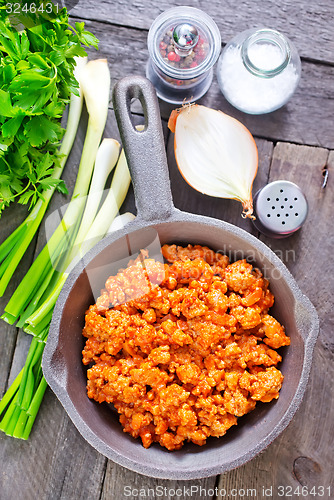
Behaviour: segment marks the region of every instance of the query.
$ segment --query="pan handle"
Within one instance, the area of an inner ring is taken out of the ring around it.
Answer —
[[[138,215],[149,222],[158,219],[167,220],[175,209],[173,204],[162,127],[158,102],[154,88],[149,80],[141,76],[130,76],[122,79],[116,83],[113,92],[113,105],[133,184]],[[144,111],[145,121],[144,131],[136,131],[131,118],[131,100],[135,98],[139,99]]]

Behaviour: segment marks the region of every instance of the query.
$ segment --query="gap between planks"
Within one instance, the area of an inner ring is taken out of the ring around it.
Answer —
[[[248,115],[237,110],[228,103],[220,92],[215,74],[211,87],[207,93],[198,103],[223,111],[241,121],[250,131],[255,136],[264,137],[275,142],[282,141],[334,149],[334,138],[332,132],[332,117],[334,113],[334,89],[332,84],[334,75],[334,67],[304,62],[302,69],[302,77],[296,92],[284,107],[272,113],[265,115]],[[106,25],[100,22],[86,21],[87,28],[94,32],[100,40],[100,48],[98,52],[92,49],[88,51],[90,58],[105,57],[108,61],[113,85],[120,79],[131,74],[144,75],[148,56],[146,33],[139,30],[128,29],[109,25],[106,31]],[[160,110],[163,118],[168,119],[171,111],[176,107],[160,101]]]
[[[312,148],[281,143],[277,144],[273,152],[273,157],[271,163],[269,159],[272,155],[272,144],[268,141],[261,140],[257,140],[259,149],[262,148],[261,161],[265,163],[265,167],[261,167],[261,180],[265,183],[267,182],[268,176],[271,172],[270,165],[274,166],[274,158],[276,163],[276,174],[278,169],[278,162],[283,155],[285,159],[286,164],[288,160],[285,158],[293,159],[297,157],[299,162],[304,158],[306,163],[309,162],[310,152],[314,162],[318,162],[317,169],[321,169],[323,164],[329,158],[328,164],[332,167],[333,163],[333,151],[328,157],[328,151],[317,148]],[[254,474],[254,467],[259,466],[259,471],[264,470],[267,476],[268,474],[268,468],[267,464],[269,463],[273,466],[280,459],[280,455],[282,450],[281,445],[271,445],[273,446],[278,446],[275,453],[270,451],[264,453],[274,453],[274,458],[268,461],[268,455],[265,455],[265,459],[261,458],[255,459],[256,462],[251,466],[252,462],[246,465],[243,470],[239,469],[228,474],[230,475],[228,479],[227,475],[221,476],[225,480],[229,480],[231,485],[240,484],[240,481],[249,478],[251,473],[258,480],[258,475]],[[101,471],[104,470],[104,481],[101,489],[98,493],[98,497],[100,497],[104,500],[108,498],[107,492],[115,491],[115,483],[117,478],[127,477],[132,478],[134,473],[132,473],[109,461],[106,468],[106,461],[102,459],[103,465],[99,466],[98,475],[101,479]],[[90,446],[85,443],[74,428],[70,422],[63,427],[62,435],[62,439],[68,439],[69,433],[69,429],[72,429],[70,435],[76,434],[76,440],[84,450],[85,448]],[[230,210],[223,213],[227,214],[230,221],[236,221],[233,223],[243,223],[240,219],[240,212],[235,203]],[[74,478],[75,471],[72,471],[71,474],[65,475],[63,477],[62,491],[68,495],[71,490],[70,485]],[[203,208],[209,212],[218,210],[218,207],[214,208],[211,203],[212,199],[208,198],[203,205]],[[172,180],[173,182],[178,184],[177,173],[175,170],[175,165],[170,165]],[[59,442],[59,448],[55,450],[55,457],[56,463],[62,455],[61,442]],[[44,415],[41,416],[40,421],[44,421],[44,429],[45,431],[46,418],[49,418],[49,411],[45,406]],[[214,484],[217,478],[213,477],[205,480],[201,480],[201,484]],[[60,407],[60,405],[55,400],[54,396],[49,393],[48,400],[53,402],[52,406]],[[182,188],[177,188],[178,197],[181,204],[181,198],[182,190],[186,186],[182,186]],[[145,476],[135,475],[135,481],[141,481],[146,478]],[[17,463],[17,481],[20,482],[20,467]],[[65,422],[67,422],[67,416],[63,414],[63,410],[60,408],[62,414],[61,419]],[[171,148],[172,141],[172,137],[170,134],[168,142],[169,148]],[[17,440],[13,440],[13,445],[12,449],[17,449],[15,444]],[[59,425],[60,421],[54,420],[54,425]],[[298,156],[298,154],[303,148],[303,154]],[[46,484],[40,486],[41,489],[46,488]],[[171,162],[172,151],[171,149],[169,157]],[[311,184],[312,190],[314,190],[315,183]],[[49,498],[51,498],[51,490],[48,493]],[[173,482],[168,482],[169,488]],[[46,479],[43,475],[39,479]],[[23,464],[24,462],[24,449],[23,451]],[[287,174],[292,173],[290,169]],[[44,489],[45,495],[48,491]],[[316,158],[321,158],[321,162]],[[303,181],[303,176],[301,176],[301,181]],[[305,188],[309,189],[308,184]],[[326,190],[326,196],[329,196]],[[58,410],[56,414],[60,415]],[[35,445],[32,441],[32,447]],[[309,402],[307,406],[311,406]],[[36,422],[37,426],[40,422]],[[56,428],[53,432],[57,432]],[[38,461],[38,457],[34,458]],[[54,470],[52,474],[56,474]],[[92,452],[94,457],[95,453]],[[274,177],[274,172],[272,176]]]
[[[334,42],[332,31],[328,27],[328,21],[333,13],[333,8],[331,0],[324,0],[311,4],[302,0],[283,0],[279,2],[272,2],[272,0],[246,0],[238,4],[237,9],[233,0],[227,0],[223,3],[219,0],[193,0],[189,5],[199,8],[211,16],[217,23],[223,42],[227,42],[238,33],[249,28],[267,27],[279,30],[290,38],[296,45],[299,52],[302,56],[322,61],[333,62]],[[137,0],[133,2],[122,0],[105,0],[97,4],[94,0],[82,0],[71,10],[71,14],[76,17],[89,19],[93,18],[103,22],[138,29],[147,30],[158,15],[170,8],[185,4],[184,0],[151,0],[149,4],[146,0]],[[310,44],[310,35],[313,40]]]

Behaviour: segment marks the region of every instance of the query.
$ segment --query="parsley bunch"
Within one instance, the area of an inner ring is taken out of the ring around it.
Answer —
[[[94,35],[84,29],[84,23],[75,23],[75,28],[68,24],[68,14],[65,8],[59,11],[56,5],[50,13],[41,8],[36,13],[26,12],[23,21],[26,28],[18,32],[2,1],[0,7],[0,216],[3,209],[15,200],[22,204],[34,205],[38,198],[43,198],[43,191],[56,187],[59,191],[67,192],[63,181],[51,177],[55,167],[59,166],[59,156],[57,149],[64,132],[60,122],[66,105],[69,101],[71,93],[78,95],[78,84],[73,74],[75,63],[74,57],[87,55],[82,45],[97,47],[98,41]],[[43,5],[43,0],[35,0],[35,4]]]

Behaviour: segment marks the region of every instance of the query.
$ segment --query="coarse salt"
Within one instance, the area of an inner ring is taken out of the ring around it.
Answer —
[[[232,45],[225,49],[224,53],[220,60],[218,68],[218,78],[221,90],[228,101],[237,108],[245,112],[253,114],[266,113],[274,110],[285,104],[292,95],[298,83],[299,78],[299,74],[296,68],[293,64],[289,64],[279,73],[274,76],[268,77],[255,75],[247,69],[242,59],[240,46]],[[284,62],[284,58],[280,48],[272,44],[254,44],[249,47],[248,56],[253,65],[265,72],[274,70]]]
[[[248,49],[248,56],[252,64],[256,67],[262,70],[267,71],[271,71],[275,69],[281,65],[284,61],[284,55],[281,49],[276,45],[269,43],[258,43],[254,44],[251,44]]]

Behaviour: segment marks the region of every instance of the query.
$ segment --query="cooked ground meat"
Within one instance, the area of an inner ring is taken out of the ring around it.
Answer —
[[[140,437],[145,448],[156,442],[170,450],[180,449],[186,440],[202,446],[209,436],[222,437],[230,427],[237,424],[237,418],[253,410],[257,401],[268,402],[278,398],[284,375],[275,367],[281,360],[281,355],[274,349],[291,344],[282,327],[268,312],[274,301],[274,297],[261,273],[243,259],[230,264],[227,257],[199,245],[183,247],[165,244],[162,249],[166,264],[150,259],[146,250],[135,260],[130,261],[127,268],[108,278],[100,296],[87,312],[83,334],[87,339],[83,353],[83,363],[90,366],[87,371],[87,391],[89,397],[99,402],[112,403],[119,413],[122,427],[135,438]]]

